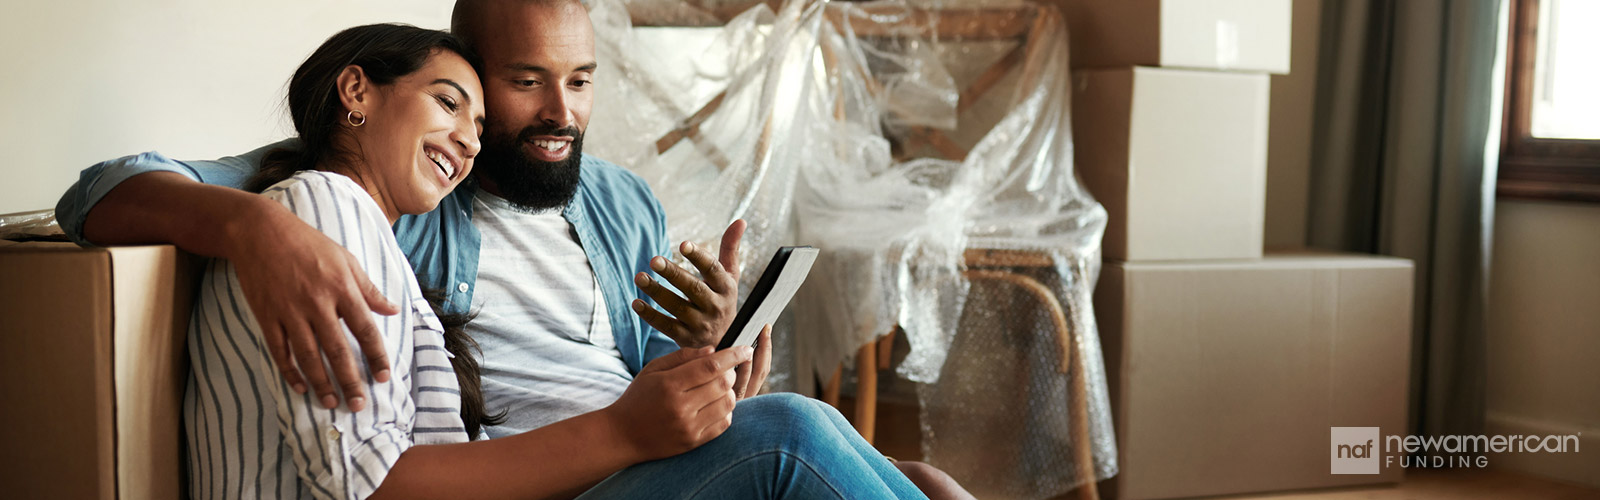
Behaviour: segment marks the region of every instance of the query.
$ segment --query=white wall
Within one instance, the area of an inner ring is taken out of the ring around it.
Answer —
[[[281,103],[291,71],[321,42],[342,28],[376,22],[403,22],[429,28],[446,29],[452,2],[440,0],[277,0],[266,2],[175,0],[78,0],[70,2],[13,2],[0,17],[0,96],[4,96],[0,121],[0,150],[6,151],[6,161],[0,162],[0,214],[53,207],[60,194],[76,179],[78,171],[101,160],[155,149],[179,159],[204,159],[244,152],[292,133]]]
[[[1503,200],[1496,204],[1488,336],[1488,431],[1495,434],[1545,435],[1582,433],[1581,453],[1573,455],[1509,454],[1494,458],[1496,464],[1538,474],[1600,487],[1600,370],[1600,205]]]

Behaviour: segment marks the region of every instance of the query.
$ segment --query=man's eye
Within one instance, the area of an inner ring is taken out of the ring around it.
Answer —
[[[572,82],[572,86],[578,87],[582,87],[587,86],[592,84],[592,82],[585,80],[576,80]]]
[[[537,80],[514,80],[513,83],[518,86],[525,87],[531,87],[537,84]]]

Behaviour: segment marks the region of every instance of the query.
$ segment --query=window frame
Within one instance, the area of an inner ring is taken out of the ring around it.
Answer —
[[[1600,140],[1534,138],[1531,129],[1532,103],[1538,40],[1540,0],[1509,0],[1510,2],[1503,116],[1500,157],[1497,180],[1497,195],[1502,198],[1552,200],[1600,203]]]

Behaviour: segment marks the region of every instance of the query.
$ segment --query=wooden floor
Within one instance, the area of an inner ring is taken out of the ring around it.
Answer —
[[[1408,471],[1403,481],[1397,485],[1301,491],[1271,494],[1216,497],[1231,500],[1296,499],[1319,500],[1495,500],[1504,499],[1557,500],[1600,499],[1600,489],[1570,484],[1513,471],[1492,469],[1443,469]],[[920,458],[920,434],[918,418],[914,406],[881,400],[877,418],[875,446],[887,456],[913,460]],[[848,417],[853,416],[853,400],[842,397],[839,410]]]
[[[1439,500],[1540,499],[1559,500],[1600,499],[1600,490],[1555,481],[1518,472],[1491,468],[1487,469],[1439,469],[1408,471],[1403,481],[1397,485],[1382,487],[1352,488],[1256,495],[1221,497],[1231,499],[1385,500]]]

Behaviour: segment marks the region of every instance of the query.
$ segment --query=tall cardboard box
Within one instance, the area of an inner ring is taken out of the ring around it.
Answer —
[[[1291,0],[1060,0],[1071,34],[1071,57],[1074,68],[1097,68],[1129,66],[1152,66],[1287,74],[1290,68]]]
[[[170,246],[151,246],[81,249],[72,244],[0,244],[0,326],[6,346],[0,353],[0,442],[4,442],[4,467],[0,467],[1,496],[12,498],[136,499],[181,498],[181,406],[187,368],[184,342],[197,274],[191,259]]]
[[[1135,67],[1106,70],[1078,71],[1073,76],[1072,122],[1076,169],[1088,189],[1106,209],[1110,218],[1102,242],[1106,260],[1256,259],[1262,255],[1268,126],[1269,76],[1262,74],[1242,74]]]
[[[1270,255],[1259,261],[1168,262],[1108,262],[1103,269],[1095,297],[1117,435],[1120,472],[1111,488],[1122,499],[1169,498],[1399,482],[1402,472],[1396,465],[1374,475],[1331,475],[1330,435],[1332,427],[1379,427],[1382,435],[1405,434],[1409,365],[1412,264],[1406,259],[1349,255]]]

